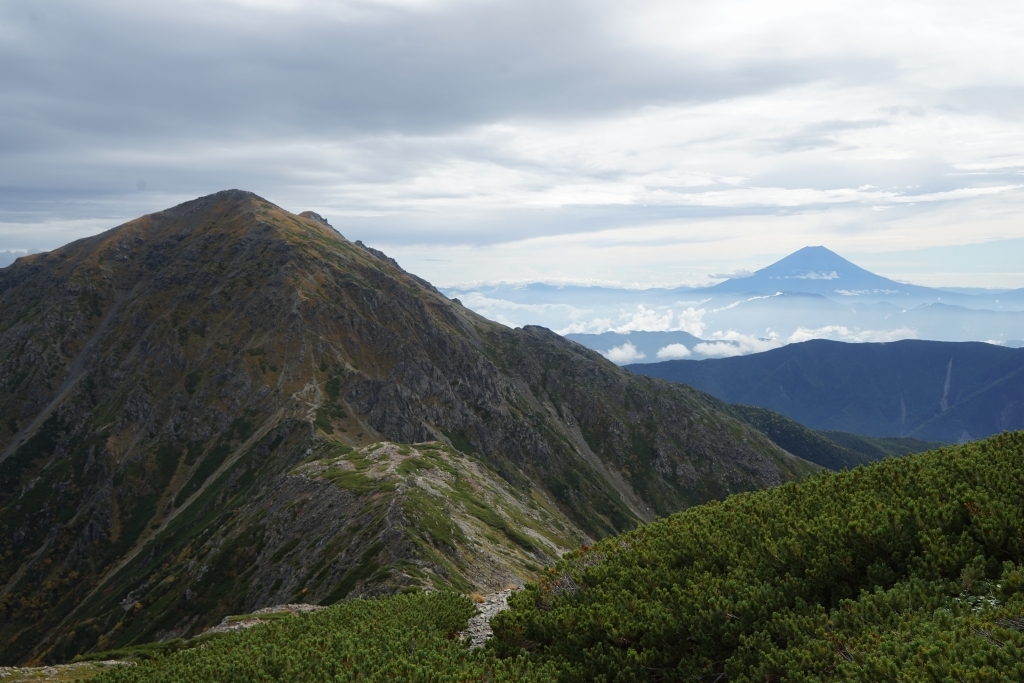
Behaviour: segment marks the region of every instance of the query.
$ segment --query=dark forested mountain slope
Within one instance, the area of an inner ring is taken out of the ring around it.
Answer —
[[[779,446],[791,453],[828,469],[837,470],[865,465],[888,457],[901,456],[940,448],[947,444],[904,437],[868,437],[846,432],[812,430],[781,414],[765,408],[736,404],[729,407],[730,412],[753,426],[770,438]]]
[[[601,537],[693,504],[798,478],[814,466],[787,454],[715,400],[691,388],[633,374],[542,328],[509,329],[470,312],[377,251],[349,242],[314,214],[293,215],[248,192],[229,191],[198,199],[47,253],[25,257],[0,272],[0,651],[4,662],[65,658],[76,652],[194,633],[228,615],[288,601],[329,602],[341,597],[394,591],[405,585],[486,585],[510,572],[529,572],[528,558],[541,565],[575,539]],[[494,577],[472,574],[482,555],[472,539],[489,534],[490,549],[506,558]],[[400,444],[435,442],[418,450],[370,445],[386,440]],[[495,531],[474,536],[472,517]],[[551,524],[547,536],[531,527]]]
[[[908,340],[889,343],[849,343],[813,340],[747,356],[701,361],[678,361],[630,366],[631,371],[691,385],[728,402],[769,408],[814,429],[843,431],[872,436],[908,436],[946,443],[976,439],[1004,431],[1024,428],[1024,349],[1012,349],[985,343]]]

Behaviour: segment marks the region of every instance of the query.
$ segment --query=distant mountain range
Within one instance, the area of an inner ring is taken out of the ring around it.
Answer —
[[[880,342],[911,338],[947,341],[987,341],[1014,347],[1024,343],[1024,289],[1001,291],[929,288],[899,282],[871,273],[821,246],[806,247],[746,277],[734,277],[709,288],[633,289],[544,285],[502,285],[444,290],[482,314],[511,325],[540,324],[549,327],[619,363],[654,362],[670,358],[715,358],[752,353],[818,337],[843,341]]]
[[[931,441],[962,442],[1024,427],[1024,350],[981,343],[957,343],[911,340],[888,343],[851,344],[825,340],[812,340],[752,355],[699,361],[681,360],[629,366],[630,371],[694,386],[726,402],[768,408],[816,430],[837,430],[878,437],[907,436]]]

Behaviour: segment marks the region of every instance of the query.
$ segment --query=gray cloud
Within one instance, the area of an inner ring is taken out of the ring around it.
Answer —
[[[53,132],[79,130],[120,142],[127,136],[222,136],[245,140],[248,134],[300,135],[368,131],[432,132],[514,116],[593,116],[618,109],[659,102],[715,99],[822,77],[832,65],[786,65],[779,59],[722,69],[703,61],[665,60],[618,40],[586,2],[459,3],[429,12],[365,7],[358,18],[332,18],[320,7],[297,13],[258,12],[242,7],[194,4],[189,12],[174,4],[31,2],[14,0],[2,10],[9,38],[3,42],[5,108],[9,117],[20,120],[20,130],[5,129],[4,149],[64,148],[68,141]]]
[[[797,131],[781,138],[769,142],[773,150],[779,152],[786,152],[827,148],[833,148],[842,146],[839,134],[849,131],[860,130],[892,125],[890,121],[883,119],[870,119],[872,120],[849,121],[838,120],[814,122],[806,124]]]
[[[1001,16],[994,28],[958,35],[985,16],[924,15],[895,19],[899,41],[870,14],[886,12],[885,4],[811,9],[784,3],[771,9],[737,0],[704,6],[650,0],[631,7],[597,1],[432,1],[352,2],[227,0],[150,3],[8,0],[0,9],[0,249],[41,248],[198,195],[234,186],[252,190],[293,210],[316,209],[346,234],[380,245],[496,245],[519,240],[666,225],[706,225],[715,218],[728,235],[750,218],[830,211],[827,229],[866,233],[915,219],[931,209],[902,205],[885,215],[830,210],[838,201],[864,210],[896,206],[877,193],[924,194],[1017,183],[1021,166],[990,167],[994,156],[1020,153],[1021,85],[1013,69],[992,72],[993,55],[1012,53],[1019,16]],[[713,238],[680,229],[645,240],[647,247]],[[950,197],[949,202],[988,201],[985,211],[999,213],[1007,200]],[[708,270],[736,269],[726,254]],[[944,31],[953,37],[939,50],[933,36]],[[804,239],[795,227],[778,244]],[[981,238],[1001,237],[999,226]],[[969,176],[967,166],[987,169]]]
[[[731,279],[740,279],[750,277],[754,275],[754,271],[742,269],[737,271],[724,273],[710,273],[706,276],[711,279],[718,279],[722,280]]]

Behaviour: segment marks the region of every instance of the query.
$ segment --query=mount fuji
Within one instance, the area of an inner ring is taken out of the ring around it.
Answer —
[[[888,342],[903,339],[988,342],[1010,347],[1021,345],[1024,338],[1024,289],[968,291],[928,287],[899,282],[864,269],[823,246],[807,246],[747,276],[730,278],[710,287],[653,288],[641,290],[603,287],[557,286],[541,283],[446,289],[445,294],[459,297],[468,308],[512,326],[535,324],[547,326],[621,364],[658,362],[666,360],[715,358],[750,354],[816,338],[853,342]]]

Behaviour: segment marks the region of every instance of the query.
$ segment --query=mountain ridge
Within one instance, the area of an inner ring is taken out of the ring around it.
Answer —
[[[631,371],[687,383],[730,403],[742,403],[771,409],[816,430],[835,430],[880,437],[906,436],[947,443],[977,439],[1024,426],[1024,350],[976,342],[942,342],[918,340],[854,344],[825,340],[812,340],[746,356],[698,361],[679,361],[629,366]]]
[[[507,515],[530,500],[564,523],[569,538],[602,537],[690,505],[799,478],[818,468],[789,454],[700,391],[626,373],[594,353],[543,328],[508,329],[454,303],[381,252],[350,242],[316,216],[291,214],[250,193],[227,190],[159,212],[47,253],[31,255],[0,271],[0,530],[0,650],[7,661],[53,661],[167,634],[188,635],[229,615],[312,596],[326,602],[338,585],[346,597],[398,591],[435,577],[458,585],[476,545],[444,545],[445,532],[384,489],[411,485],[408,472],[382,488],[366,483],[368,456],[340,455],[333,480],[296,485],[289,472],[325,447],[362,451],[376,443],[439,443],[486,467],[512,489],[462,509],[496,529],[488,543],[516,555]],[[294,555],[270,524],[277,514],[310,516],[303,525],[314,537]],[[322,506],[299,506],[308,487],[330,494]],[[483,476],[459,469],[469,492],[486,489]],[[509,559],[521,577],[540,571]]]

